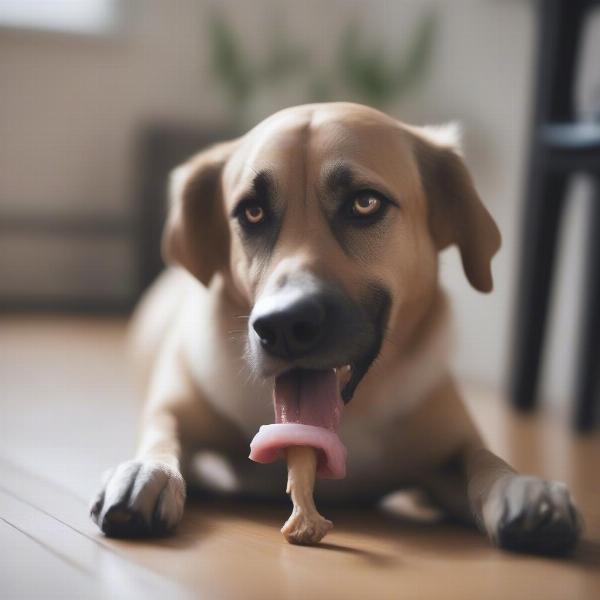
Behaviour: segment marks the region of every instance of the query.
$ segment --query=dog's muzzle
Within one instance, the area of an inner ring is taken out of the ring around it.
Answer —
[[[347,402],[379,351],[387,318],[388,297],[385,293],[373,296],[372,292],[359,304],[353,302],[343,290],[332,283],[307,274],[299,274],[295,277],[287,277],[282,285],[276,289],[264,292],[253,308],[249,321],[249,336],[248,353],[257,373],[264,377],[277,376],[293,369],[323,370],[350,367],[352,376],[341,394]]]

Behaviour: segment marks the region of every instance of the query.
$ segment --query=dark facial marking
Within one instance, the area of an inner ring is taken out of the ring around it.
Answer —
[[[383,233],[382,229],[385,225],[385,216],[390,207],[399,206],[389,195],[361,177],[348,165],[344,163],[336,163],[327,173],[324,178],[324,185],[325,193],[323,199],[324,210],[327,214],[330,230],[347,256],[351,257],[364,256],[368,257],[375,240],[380,239]],[[377,213],[368,217],[362,217],[353,213],[352,204],[358,196],[371,195],[381,201],[381,208]]]
[[[377,182],[377,177],[372,181],[373,177],[356,171],[351,165],[343,162],[338,162],[329,168],[325,174],[323,180],[323,185],[325,196],[332,196],[338,200],[340,196],[345,197],[350,194],[366,190],[371,190],[380,196],[384,197],[393,205],[399,208],[400,206],[399,202],[394,198],[392,193],[383,182]]]
[[[387,289],[378,284],[373,284],[371,288],[370,292],[366,295],[362,303],[365,311],[371,321],[374,333],[373,340],[367,352],[359,359],[352,364],[352,374],[350,379],[344,387],[341,394],[344,402],[348,403],[351,399],[358,385],[368,371],[380,352],[388,322],[391,304],[391,294]]]
[[[273,178],[269,172],[264,170],[256,173],[256,174],[252,182],[252,188],[257,198],[268,201],[275,196],[275,186]]]
[[[257,171],[252,181],[249,190],[236,205],[231,214],[232,219],[237,221],[244,247],[248,256],[256,256],[263,261],[269,256],[277,240],[281,224],[281,216],[276,209],[277,189],[272,175],[267,171]],[[262,209],[264,217],[259,223],[250,223],[246,216],[246,210],[258,208]]]
[[[337,193],[340,191],[348,191],[352,186],[355,179],[352,169],[347,165],[343,163],[336,163],[328,172],[325,178],[325,188],[330,193]]]

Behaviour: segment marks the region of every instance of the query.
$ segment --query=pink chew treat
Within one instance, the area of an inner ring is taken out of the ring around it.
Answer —
[[[317,474],[318,478],[339,479],[345,477],[346,466],[346,450],[337,433],[343,407],[337,377],[334,370],[310,370],[298,369],[283,374],[276,379],[273,396],[276,423],[262,426],[250,444],[251,451],[248,458],[259,463],[269,463],[284,457],[284,450],[291,446],[308,446],[318,451]]]
[[[317,477],[324,479],[341,479],[345,477],[346,471],[346,449],[336,433],[318,426],[290,423],[277,423],[261,426],[250,445],[251,451],[249,456],[251,460],[261,463],[270,463],[280,458],[284,458],[283,449],[292,446],[308,446],[318,450],[317,469]]]

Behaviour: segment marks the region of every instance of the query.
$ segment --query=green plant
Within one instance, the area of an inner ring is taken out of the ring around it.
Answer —
[[[282,28],[272,27],[267,51],[263,60],[251,60],[248,54],[242,49],[235,32],[221,13],[213,13],[209,28],[213,74],[227,93],[234,118],[240,126],[245,106],[261,87],[270,86],[301,76],[306,86],[305,97],[298,99],[298,103],[305,101],[326,101],[341,93],[344,99],[361,101],[377,107],[384,107],[412,89],[425,74],[432,55],[437,24],[436,13],[430,12],[422,17],[399,62],[387,54],[381,41],[367,43],[361,35],[359,23],[355,20],[348,23],[341,36],[336,61],[327,71],[319,71],[313,66],[309,51],[292,43]]]
[[[269,48],[266,58],[262,64],[253,64],[238,42],[235,32],[220,13],[215,13],[211,16],[209,29],[211,46],[212,69],[215,76],[227,92],[235,118],[239,120],[243,107],[260,86],[284,80],[306,69],[308,64],[307,53],[302,49],[291,44],[286,38],[281,30],[274,29],[269,42]]]
[[[338,56],[339,72],[347,88],[355,94],[357,98],[375,106],[382,107],[405,94],[424,76],[431,57],[437,22],[435,13],[431,12],[423,16],[414,32],[400,61],[388,57],[380,40],[367,45],[361,37],[358,21],[350,22],[343,33]]]

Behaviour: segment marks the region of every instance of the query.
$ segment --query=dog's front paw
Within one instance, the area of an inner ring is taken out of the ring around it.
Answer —
[[[582,528],[582,521],[566,487],[563,483],[555,481],[545,481],[536,477],[517,475],[512,475],[497,482],[492,488],[483,508],[484,525],[492,541],[501,547],[510,550],[547,554],[559,554],[569,552],[575,545]]]
[[[104,485],[97,498],[92,505],[90,512],[91,518],[108,537],[133,537],[163,535],[173,530],[182,517],[185,498],[185,484],[183,478],[179,472],[158,461],[130,461],[121,464],[105,476]]]

